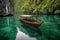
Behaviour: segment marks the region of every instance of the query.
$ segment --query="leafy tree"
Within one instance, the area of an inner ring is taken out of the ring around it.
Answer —
[[[24,13],[40,13],[40,14],[42,13],[42,14],[59,14],[59,13],[55,13],[56,10],[60,10],[60,0],[23,0],[23,3],[22,3],[23,5],[18,6],[20,7],[20,9],[18,7],[14,9],[19,9],[21,12],[24,12]],[[20,2],[16,2],[15,6],[17,6],[18,3]],[[21,10],[20,9],[21,9]]]
[[[13,0],[14,4],[14,12],[20,12],[21,10],[20,11],[22,4],[23,6],[23,0]]]

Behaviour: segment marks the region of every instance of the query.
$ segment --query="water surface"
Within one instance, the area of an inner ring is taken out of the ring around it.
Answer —
[[[14,16],[4,17],[0,17],[0,34],[1,36],[0,36],[0,40],[1,38],[2,40],[6,39],[9,40],[7,39],[12,40],[16,40],[14,39],[19,40],[58,40],[60,37],[60,16],[58,15],[39,15],[37,18],[38,21],[42,22],[42,25],[37,27],[30,25],[20,21],[19,16]],[[2,36],[4,36],[5,37],[1,37]],[[18,31],[17,29],[18,26]],[[4,38],[4,39],[3,39],[3,38]]]

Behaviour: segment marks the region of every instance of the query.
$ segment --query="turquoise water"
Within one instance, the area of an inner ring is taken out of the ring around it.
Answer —
[[[20,29],[20,30],[26,34],[27,34],[31,37],[35,37],[36,39],[37,40],[60,40],[59,37],[60,39],[60,16],[58,15],[39,15],[37,19],[38,21],[42,22],[42,25],[38,27],[35,27],[24,23],[20,21],[19,20],[21,19],[16,19],[18,20],[17,25]],[[20,24],[18,26],[18,21]]]
[[[15,39],[18,40],[20,40],[18,39],[16,39],[17,33],[17,29],[16,28],[18,27],[20,31],[21,34],[22,31],[22,34],[27,35],[27,37],[28,39],[26,40],[60,40],[60,16],[58,15],[41,15],[39,16],[38,16],[37,20],[43,23],[42,24],[42,25],[38,27],[33,26],[20,21],[19,16],[12,17],[14,16],[8,17],[0,17],[0,39],[4,40],[5,39],[8,40],[15,40]],[[21,37],[20,36],[24,36],[20,34],[19,35],[19,38]],[[25,40],[23,39],[21,39],[21,40]],[[33,38],[34,39],[32,39],[32,38]],[[4,39],[3,39],[3,38],[4,38]]]
[[[17,32],[15,24],[15,20],[13,16],[9,17],[0,17],[0,40],[15,40]]]

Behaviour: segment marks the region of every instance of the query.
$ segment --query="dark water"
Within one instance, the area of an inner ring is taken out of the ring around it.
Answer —
[[[12,17],[0,17],[0,35],[5,37],[2,38],[9,39],[9,40],[15,40],[16,39],[16,40],[59,40],[60,37],[60,16],[59,15],[40,15],[40,16],[39,15],[37,19],[38,21],[42,22],[42,25],[38,27],[36,27],[25,23],[20,21],[19,16],[16,17],[13,17],[13,16]],[[19,30],[17,31],[17,29]],[[0,38],[1,39],[1,37]],[[17,38],[19,38],[17,39]],[[18,28],[17,27],[18,27]],[[17,29],[16,28],[17,28]]]

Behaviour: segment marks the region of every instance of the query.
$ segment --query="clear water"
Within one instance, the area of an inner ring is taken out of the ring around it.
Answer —
[[[18,20],[21,20],[17,17],[18,19],[17,18],[18,22],[16,23],[17,25],[17,26],[21,29],[19,30],[30,36],[31,37],[35,37],[36,39],[37,40],[58,40],[60,37],[60,16],[58,15],[39,15],[37,19],[38,21],[42,22],[42,25],[38,27],[35,27],[28,24],[24,23]],[[19,25],[18,23],[19,21]]]
[[[19,40],[50,40],[48,39],[52,40],[56,40],[60,38],[60,16],[58,15],[42,15],[38,16],[37,20],[43,23],[42,24],[42,25],[38,27],[33,26],[22,22],[20,21],[19,16],[15,17],[17,16],[13,17],[14,16],[8,17],[0,17],[0,36],[1,34],[0,38],[1,40],[1,36],[5,36],[3,38],[5,37],[5,39],[9,40],[7,39],[12,40],[16,40],[14,39]],[[18,26],[19,32],[17,29]],[[3,40],[3,39],[2,38],[2,40]]]

